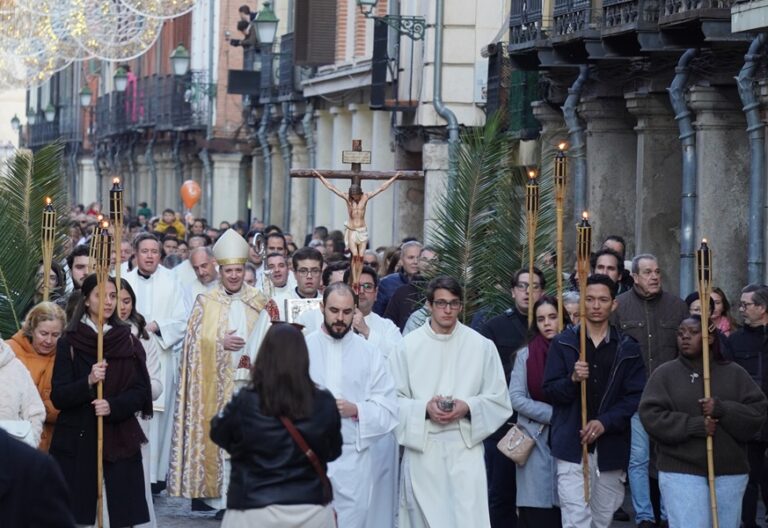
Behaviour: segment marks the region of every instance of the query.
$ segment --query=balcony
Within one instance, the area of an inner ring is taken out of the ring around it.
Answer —
[[[703,38],[703,42],[724,41],[744,41],[749,39],[748,35],[732,34],[731,29],[731,7],[736,4],[735,0],[662,0],[659,24],[669,41],[681,46],[699,46]]]
[[[542,0],[513,0],[512,3],[510,17],[510,40],[509,47],[510,53],[514,53],[533,48],[536,42],[546,39],[546,35],[543,28]]]
[[[81,112],[80,108],[74,105],[72,101],[66,101],[70,104],[60,105],[57,109],[56,116],[52,122],[46,122],[43,112],[38,112],[37,117],[37,122],[33,125],[28,125],[28,131],[27,146],[31,148],[36,148],[41,147],[58,140],[65,142],[74,142],[82,140],[82,127]]]
[[[557,49],[556,53],[560,57],[564,57],[571,62],[584,62],[588,59],[603,58],[604,52],[600,38],[600,30],[602,22],[602,12],[599,0],[555,0],[553,12],[553,25],[550,37],[550,44]]]
[[[289,33],[282,36],[280,44],[280,49],[278,79],[277,93],[278,101],[284,102],[288,102],[301,100],[301,94],[297,91],[296,82],[296,67],[294,61],[294,33]]]
[[[603,0],[602,33],[604,45],[612,50],[614,55],[636,55],[642,52],[662,50],[664,46],[661,40],[658,23],[663,0]]]
[[[124,93],[112,92],[99,97],[96,102],[94,131],[97,138],[104,138],[150,128],[161,130],[196,130],[205,129],[210,108],[210,88],[207,82],[207,72],[195,71],[181,77],[170,75],[155,75],[135,80],[128,87]]]

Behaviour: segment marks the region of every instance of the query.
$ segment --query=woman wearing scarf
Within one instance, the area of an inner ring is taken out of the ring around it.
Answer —
[[[561,527],[561,517],[557,496],[556,464],[548,446],[549,426],[552,415],[552,408],[542,390],[542,385],[547,354],[551,340],[557,333],[557,302],[553,297],[543,296],[534,304],[534,321],[529,330],[527,346],[517,352],[509,387],[512,406],[518,415],[517,423],[536,443],[525,465],[516,467],[517,489],[517,504],[519,512],[519,528],[535,528],[543,526],[554,528]]]
[[[152,399],[145,353],[138,339],[131,334],[131,327],[120,320],[116,311],[117,295],[114,279],[110,278],[105,285],[106,295],[104,306],[100,307],[95,275],[90,275],[83,282],[82,295],[64,335],[59,339],[52,381],[52,402],[60,410],[49,453],[58,461],[70,489],[72,510],[79,525],[91,525],[95,523],[97,495],[96,491],[97,465],[97,416],[104,416],[103,448],[105,507],[111,528],[130,526],[147,522],[149,515],[144,491],[141,446],[146,440],[136,415],[152,416]],[[104,361],[97,363],[97,321],[100,308],[104,319]],[[96,399],[96,385],[104,380],[104,399]]]

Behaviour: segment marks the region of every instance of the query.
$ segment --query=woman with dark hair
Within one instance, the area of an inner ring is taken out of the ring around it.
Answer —
[[[542,389],[544,368],[551,339],[557,334],[558,323],[557,310],[557,299],[543,295],[534,305],[534,321],[529,328],[527,346],[517,352],[511,375],[509,389],[512,407],[518,414],[517,424],[536,442],[525,465],[516,467],[517,503],[519,514],[519,527],[535,528],[543,526],[554,528],[561,526],[561,513],[558,505],[556,465],[548,444],[549,426],[552,415],[552,407]]]
[[[693,315],[682,321],[677,331],[678,357],[658,367],[649,378],[639,406],[639,416],[650,437],[657,443],[657,465],[659,472],[659,484],[671,528],[712,526],[707,473],[706,437],[713,437],[715,484],[719,526],[735,528],[740,524],[742,499],[748,480],[749,467],[746,443],[759,432],[765,420],[768,403],[761,389],[743,368],[723,358],[713,322],[709,326],[711,397],[704,399],[702,322],[700,317]]]
[[[121,283],[121,290],[118,295],[118,315],[121,320],[131,325],[131,332],[133,336],[139,339],[146,353],[146,363],[150,381],[152,401],[156,401],[161,395],[163,391],[162,374],[156,335],[146,332],[146,320],[136,309],[136,296],[129,282],[124,280]],[[154,528],[156,523],[152,500],[150,477],[150,465],[151,455],[150,451],[154,446],[156,450],[160,439],[150,437],[150,418],[142,418],[139,422],[148,441],[142,445],[142,462],[144,475],[145,491],[146,500],[149,507],[150,521],[145,524],[139,525],[143,528]]]
[[[225,515],[221,528],[257,527],[264,528],[330,528],[335,526],[334,514],[330,506],[332,491],[326,475],[327,464],[340,456],[342,443],[340,418],[334,397],[330,393],[315,386],[309,375],[309,355],[302,332],[291,324],[275,323],[267,332],[253,366],[251,384],[239,392],[225,408],[211,423],[211,440],[230,453],[232,470]]]
[[[99,297],[96,276],[92,273],[83,282],[82,295],[65,332],[58,342],[52,381],[51,401],[60,410],[49,453],[57,460],[70,489],[72,510],[78,524],[94,525],[96,513],[96,488],[97,416],[103,416],[103,456],[105,500],[105,510],[112,528],[131,526],[149,521],[148,507],[145,498],[141,446],[147,440],[135,415],[152,416],[152,401],[145,352],[138,339],[132,336],[131,327],[120,320],[116,308],[117,293],[114,279],[110,277],[104,285],[106,296],[102,307]],[[104,361],[97,362],[97,323],[100,311],[104,321]],[[96,384],[103,380],[103,399],[96,399]]]
[[[711,318],[720,332],[726,336],[730,336],[731,332],[737,330],[739,326],[735,319],[730,315],[731,305],[723,290],[718,287],[714,287],[711,293],[711,297],[714,304]]]

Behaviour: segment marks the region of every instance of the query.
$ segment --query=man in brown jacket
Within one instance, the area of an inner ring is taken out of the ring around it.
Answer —
[[[650,254],[640,254],[632,259],[631,271],[634,282],[633,288],[617,297],[618,307],[615,312],[615,321],[622,332],[636,339],[640,345],[643,359],[648,377],[660,365],[675,358],[677,353],[676,331],[681,321],[689,315],[685,302],[675,295],[662,291],[662,277],[657,258]],[[633,505],[636,515],[635,520],[639,527],[655,526],[655,517],[650,498],[649,474],[648,470],[650,453],[649,440],[637,414],[632,417],[631,446],[628,475]]]

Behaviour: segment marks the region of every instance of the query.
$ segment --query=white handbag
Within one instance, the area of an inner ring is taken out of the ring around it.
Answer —
[[[32,423],[28,420],[0,420],[0,429],[4,430],[12,437],[29,445],[34,448],[38,447],[33,438]]]

